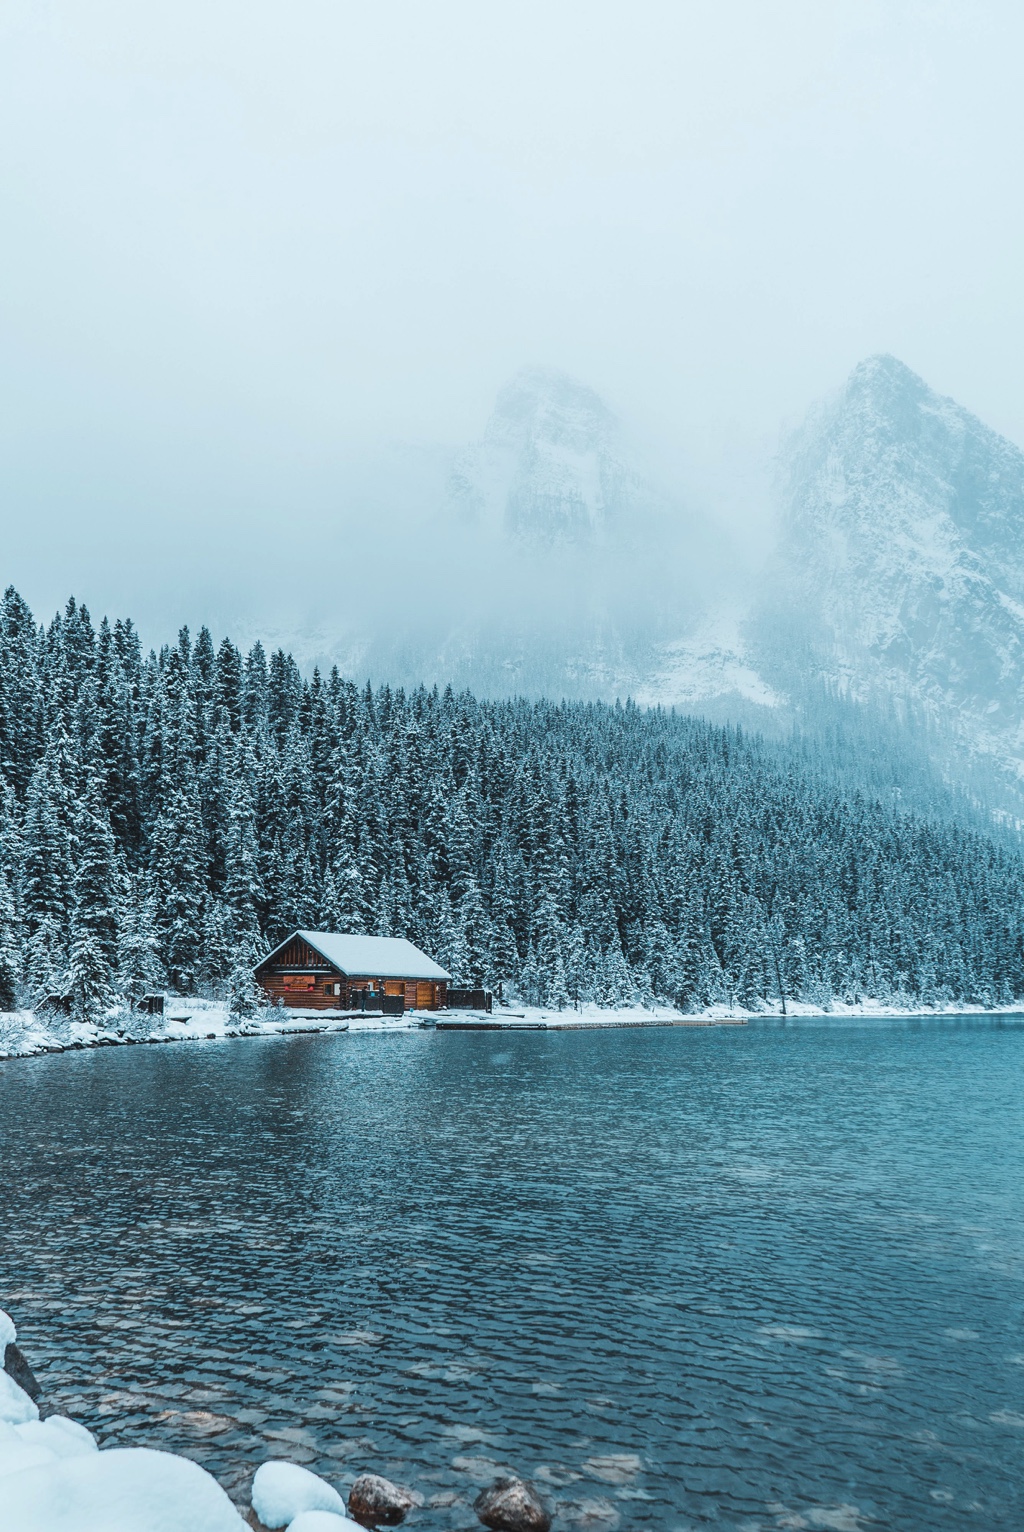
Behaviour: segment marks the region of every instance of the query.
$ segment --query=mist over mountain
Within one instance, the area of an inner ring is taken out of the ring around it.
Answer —
[[[453,468],[449,491],[449,510],[467,527],[530,549],[627,547],[639,552],[648,536],[671,536],[673,514],[680,511],[644,471],[615,416],[593,390],[552,368],[525,368],[501,389],[481,440],[460,454]]]
[[[451,684],[491,697],[631,698],[765,731],[832,739],[836,771],[874,791],[900,793],[928,813],[950,803],[1024,822],[1024,454],[891,356],[868,359],[782,443],[775,467],[775,544],[761,562],[728,539],[710,508],[668,481],[592,387],[552,368],[527,367],[503,385],[478,439],[462,447],[402,449],[364,467],[324,547],[340,550],[343,586],[302,576],[293,613],[232,622],[247,643],[259,638],[292,649],[305,669],[338,665],[343,674],[392,685]]]
[[[387,566],[382,599],[348,605],[343,619],[327,617],[295,647],[302,656],[394,684],[451,683],[496,697],[513,693],[599,698],[635,694],[656,663],[659,647],[694,625],[728,562],[724,541],[711,524],[658,478],[607,405],[587,386],[551,368],[525,368],[501,389],[480,439],[455,453],[441,501],[401,530],[362,529],[360,558],[370,567]]]

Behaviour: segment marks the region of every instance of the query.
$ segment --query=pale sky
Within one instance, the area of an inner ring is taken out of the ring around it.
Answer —
[[[498,386],[524,363],[560,366],[598,389],[631,427],[699,477],[769,450],[779,431],[872,351],[890,351],[1011,438],[1024,443],[1023,7],[1006,0],[517,0],[514,5],[472,0],[287,0],[0,0],[0,152],[5,235],[0,243],[0,482],[4,584],[12,579],[44,616],[73,589],[93,606],[144,615],[150,597],[195,622],[231,578],[234,547],[259,590],[275,539],[308,537],[311,580],[345,554],[337,526],[353,509],[352,457],[383,441],[460,443],[479,435]]]

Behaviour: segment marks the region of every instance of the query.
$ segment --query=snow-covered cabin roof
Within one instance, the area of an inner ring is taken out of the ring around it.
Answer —
[[[347,976],[433,980],[449,980],[451,975],[405,938],[389,938],[300,930],[288,938],[276,951],[286,946],[297,935],[317,951],[339,972]],[[274,957],[272,952],[264,962]]]

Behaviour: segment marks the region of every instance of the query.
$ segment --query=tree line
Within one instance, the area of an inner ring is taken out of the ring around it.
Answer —
[[[682,1008],[873,997],[884,1001],[1009,1003],[1024,994],[1024,862],[1015,850],[961,824],[927,819],[836,783],[834,765],[818,773],[808,741],[796,752],[744,732],[659,710],[581,702],[482,701],[465,692],[360,687],[335,672],[304,677],[290,656],[182,630],[176,644],[145,654],[132,621],[94,622],[74,599],[44,627],[12,587],[0,605],[0,1009],[68,994],[82,1016],[155,988],[228,995],[239,1009],[253,1002],[252,965],[294,928],[409,936],[468,986],[485,985],[526,1003],[624,1005],[668,1000]]]

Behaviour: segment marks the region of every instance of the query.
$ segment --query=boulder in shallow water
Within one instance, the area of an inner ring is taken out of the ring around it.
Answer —
[[[309,1511],[328,1511],[345,1517],[345,1506],[342,1497],[328,1482],[301,1466],[281,1460],[272,1460],[261,1465],[254,1477],[251,1499],[252,1507],[266,1528],[277,1529],[286,1527],[302,1513]]]
[[[38,1401],[41,1390],[32,1370],[20,1349],[15,1342],[11,1341],[5,1346],[3,1369],[33,1401]]]
[[[474,1503],[474,1509],[480,1521],[494,1532],[549,1532],[551,1516],[531,1482],[516,1478],[499,1478],[488,1488],[482,1491]]]
[[[392,1526],[399,1524],[411,1508],[422,1501],[408,1490],[377,1474],[363,1474],[357,1478],[350,1489],[348,1507],[350,1516],[365,1527]]]

